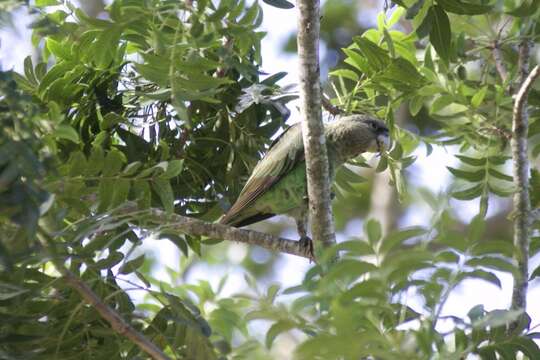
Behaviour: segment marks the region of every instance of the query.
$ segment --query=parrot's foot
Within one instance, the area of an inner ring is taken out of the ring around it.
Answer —
[[[311,238],[307,236],[302,236],[299,241],[300,242],[300,246],[308,253],[310,262],[311,264],[311,261],[315,261],[314,251],[313,242]]]

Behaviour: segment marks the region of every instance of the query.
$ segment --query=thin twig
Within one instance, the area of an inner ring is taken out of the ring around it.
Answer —
[[[511,18],[509,17],[503,24],[498,31],[497,36],[491,48],[493,57],[495,62],[496,68],[503,82],[506,83],[508,79],[508,73],[505,65],[503,59],[500,46],[500,40],[504,29],[509,22]],[[512,90],[509,84],[508,92],[512,94]]]
[[[300,245],[299,241],[282,238],[252,230],[240,229],[216,223],[210,223],[197,219],[175,214],[169,214],[161,210],[153,208],[149,210],[149,216],[144,219],[160,224],[163,227],[177,231],[186,234],[196,236],[201,236],[230,241],[240,242],[253,245],[257,245],[266,249],[303,257],[310,258],[309,249]]]
[[[503,60],[500,47],[498,40],[497,41],[496,39],[491,48],[494,61],[495,61],[495,65],[498,72],[504,84],[505,83],[506,83],[508,79],[508,73]]]
[[[323,94],[321,99],[323,108],[327,111],[332,115],[336,116],[340,114],[344,113],[344,111],[338,107],[333,105],[327,97]]]
[[[310,217],[312,221],[312,234],[316,248],[320,246],[325,247],[330,246],[336,242],[331,205],[330,186],[330,176],[324,128],[322,120],[319,57],[320,9],[319,0],[298,0],[297,4],[299,12],[297,42],[298,46],[301,120],[306,164],[307,182]]]
[[[159,348],[134,328],[118,313],[103,302],[94,292],[90,287],[68,269],[64,266],[63,262],[59,260],[55,253],[53,240],[45,236],[48,239],[43,239],[42,243],[51,254],[51,261],[56,269],[63,277],[70,286],[79,293],[79,295],[99,313],[101,317],[109,323],[114,331],[120,335],[126,337],[155,360],[171,360]]]
[[[519,46],[519,61],[518,65],[519,77],[519,88],[515,96],[513,111],[511,148],[512,149],[514,185],[516,189],[513,199],[513,205],[514,223],[513,227],[514,257],[518,267],[518,271],[514,276],[514,282],[511,309],[526,309],[526,298],[528,286],[529,235],[530,217],[530,203],[528,177],[529,173],[529,163],[527,151],[528,120],[527,99],[529,91],[534,81],[540,74],[540,69],[537,65],[529,74],[528,69],[530,52],[528,39],[524,39]],[[512,324],[511,329],[515,329],[518,324]]]

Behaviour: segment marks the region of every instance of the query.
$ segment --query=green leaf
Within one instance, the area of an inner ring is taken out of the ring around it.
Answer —
[[[30,290],[28,290],[20,287],[4,282],[0,281],[0,301],[2,301],[7,300],[27,292]]]
[[[482,103],[484,99],[488,89],[488,86],[483,86],[471,99],[471,104],[474,108],[478,108]]]
[[[334,247],[336,251],[346,251],[353,255],[373,255],[373,248],[366,242],[362,240],[358,239],[357,240],[353,240],[341,242],[335,245]]]
[[[342,259],[333,265],[323,279],[321,283],[323,287],[327,284],[333,284],[337,281],[354,281],[358,279],[363,275],[369,272],[377,269],[376,266],[370,263],[358,260],[350,259]]]
[[[159,197],[164,208],[167,213],[172,213],[174,209],[174,195],[171,184],[170,184],[169,180],[161,178],[157,178],[152,181],[152,187]]]
[[[126,158],[124,154],[120,151],[114,148],[108,152],[105,158],[103,169],[103,176],[110,177],[118,174],[126,162]]]
[[[370,72],[370,68],[368,63],[366,59],[357,51],[354,51],[358,49],[346,48],[344,48],[343,51],[347,56],[347,57],[344,61],[348,64],[357,69],[361,72],[364,73],[368,73]]]
[[[407,11],[408,10],[401,6],[396,9],[393,12],[387,22],[387,27],[390,28],[397,24],[400,19],[406,14]]]
[[[71,56],[71,52],[69,44],[63,44],[51,38],[47,38],[46,42],[46,46],[49,51],[57,58],[62,59],[69,59]]]
[[[409,109],[410,113],[414,116],[418,114],[422,108],[424,104],[425,98],[422,96],[417,95],[417,96],[412,97],[409,102]]]
[[[165,172],[158,177],[162,178],[167,179],[173,178],[177,176],[182,172],[184,160],[182,159],[180,160],[172,160],[167,162],[167,167]]]
[[[540,358],[540,349],[534,340],[526,337],[516,337],[511,340],[510,343],[515,346],[524,354],[530,359],[536,359]],[[517,319],[522,314],[518,314],[516,318]],[[519,310],[513,310],[517,312]]]
[[[127,200],[131,185],[131,181],[128,179],[115,179],[114,182],[113,189],[114,189],[111,201],[111,206],[114,207],[121,205]]]
[[[426,80],[417,70],[413,64],[404,58],[395,58],[397,59],[392,59],[390,65],[386,67],[385,71],[379,76],[374,77],[374,80],[381,80],[390,84],[400,91],[412,91],[419,88],[425,84]]]
[[[493,168],[489,168],[488,171],[489,175],[498,179],[512,182],[513,181],[513,177],[510,176],[502,173],[497,170]]]
[[[441,6],[435,5],[429,9],[432,19],[432,24],[429,36],[430,41],[436,51],[444,63],[448,65],[450,55],[451,37],[451,30],[449,18]]]
[[[397,57],[396,56],[394,43],[392,37],[389,32],[386,28],[383,28],[383,37],[387,45],[390,57],[393,58]]]
[[[514,273],[517,271],[515,265],[501,258],[497,257],[487,256],[482,257],[478,257],[467,260],[466,265],[473,267],[478,267],[480,266],[496,270],[505,272]]]
[[[75,129],[69,125],[65,124],[61,124],[56,127],[56,128],[54,132],[54,136],[57,138],[64,139],[71,141],[75,143],[79,143],[79,136]]]
[[[394,232],[384,238],[381,243],[380,250],[381,253],[387,253],[395,247],[401,244],[405,241],[414,237],[420,236],[426,233],[426,229],[419,227],[414,227],[412,228],[406,229],[399,231]]]
[[[484,232],[486,224],[486,222],[483,217],[484,216],[478,215],[476,215],[471,221],[468,227],[468,241],[472,244],[473,244],[479,241]]]
[[[383,71],[390,62],[390,59],[387,52],[383,49],[373,42],[364,37],[355,36],[354,39],[355,44],[358,46],[358,51],[362,54],[373,71]]]
[[[419,12],[422,8],[425,2],[425,0],[417,0],[416,2],[407,8],[405,18],[409,20],[411,20],[417,16]]]
[[[98,174],[102,171],[105,161],[105,157],[104,152],[102,148],[98,146],[93,146],[88,161],[87,170],[86,175],[90,176],[94,176]]]
[[[519,310],[495,310],[488,312],[482,317],[478,319],[474,319],[473,324],[472,324],[474,328],[480,329],[488,327],[496,327],[504,325],[507,325],[516,320],[525,312],[521,309]]]
[[[370,244],[375,244],[380,240],[382,233],[382,229],[380,224],[377,220],[373,219],[370,219],[366,222],[365,227],[365,231],[367,235]]]
[[[100,69],[104,69],[110,66],[116,58],[117,54],[117,51],[121,35],[122,35],[122,29],[118,26],[109,26],[109,28],[101,32],[94,43],[92,48],[94,52],[94,56],[91,58]]]
[[[357,73],[351,70],[347,69],[340,69],[329,72],[329,75],[333,76],[346,78],[354,81],[358,81],[359,78]]]
[[[340,300],[345,303],[348,303],[355,300],[355,299],[362,298],[377,299],[381,300],[385,297],[384,292],[385,287],[380,280],[374,279],[369,279],[358,283],[344,293],[342,295]]]
[[[26,80],[30,82],[33,86],[34,87],[38,85],[38,82],[35,75],[31,56],[27,56],[24,60],[24,73],[26,77]]]
[[[99,269],[110,269],[119,263],[123,260],[124,256],[123,254],[117,251],[112,251],[107,258],[102,259],[95,263],[93,267]]]
[[[503,255],[504,256],[511,257],[513,253],[514,246],[510,241],[494,240],[489,240],[478,243],[473,246],[471,250],[471,254],[476,256],[480,255],[491,254]]]
[[[501,197],[506,197],[511,196],[514,192],[514,187],[512,186],[506,189],[502,189],[496,186],[494,186],[490,181],[488,184],[489,191],[496,195],[500,196]]]
[[[437,0],[437,3],[445,10],[456,14],[465,15],[477,15],[484,14],[490,12],[493,8],[493,6],[487,5],[471,4],[473,3],[464,2],[460,0]]]
[[[145,256],[144,254],[140,256],[123,264],[121,268],[119,269],[119,273],[124,274],[129,274],[134,272],[143,265],[143,264],[145,260]]]
[[[60,1],[58,0],[36,0],[35,2],[35,6],[38,7],[45,7],[50,6],[61,5]]]
[[[482,169],[475,171],[468,171],[454,168],[447,166],[447,168],[455,177],[473,182],[479,182],[483,180],[484,180],[485,176],[485,171],[486,170]]]
[[[69,161],[68,159],[69,171],[69,176],[74,177],[81,175],[83,175],[86,171],[87,166],[87,162],[86,158],[82,152],[80,151],[74,151],[71,155]]]
[[[467,314],[467,315],[472,322],[476,321],[484,316],[486,312],[484,308],[484,305],[480,304],[478,304],[471,308]]]
[[[139,170],[142,165],[142,162],[138,161],[136,161],[127,165],[122,171],[122,175],[125,176],[129,176],[127,177],[134,175]]]
[[[17,84],[21,89],[30,93],[34,93],[36,89],[36,85],[32,84],[28,79],[21,75],[15,72],[12,73],[13,78]]]
[[[417,25],[415,30],[417,35],[419,39],[423,39],[425,37],[430,33],[433,26],[434,18],[433,13],[430,8],[426,13],[420,24]],[[433,68],[431,57],[431,50],[428,46],[425,53],[425,65],[429,67]],[[420,7],[422,9],[424,1],[422,0],[422,3]]]
[[[151,188],[149,182],[144,180],[135,180],[133,183],[133,191],[137,200],[138,207],[142,209],[148,209],[151,205],[152,197]]]
[[[273,324],[268,331],[266,335],[265,344],[268,349],[270,349],[275,339],[278,335],[282,333],[290,330],[296,328],[296,324],[291,320],[286,319],[288,320],[281,320]]]
[[[525,17],[529,16],[534,15],[539,8],[540,4],[540,0],[523,0],[520,4],[520,5],[511,10],[506,12],[509,16],[510,15],[517,17]]]
[[[257,1],[256,0],[250,8],[246,11],[243,17],[239,20],[238,19],[238,24],[243,25],[251,25],[261,10]]]
[[[506,161],[510,159],[512,157],[506,156],[492,156],[488,157],[488,162],[489,160],[490,164],[497,165],[502,165],[506,163]]]
[[[460,256],[453,251],[449,250],[448,250],[437,253],[436,256],[434,260],[437,262],[458,263],[460,259]]]
[[[291,3],[285,0],[263,0],[263,2],[274,7],[282,9],[289,9],[294,8],[294,5]]]
[[[167,239],[177,246],[186,257],[189,255],[188,246],[187,244],[184,236],[182,236],[174,234],[164,233],[166,234],[161,234],[162,237]]]
[[[431,105],[429,109],[429,110],[431,114],[435,114],[437,113],[446,107],[452,104],[455,100],[453,96],[448,94],[444,94],[436,98]]]
[[[540,277],[540,266],[538,266],[531,274],[529,280],[531,280],[537,277]]]
[[[499,279],[494,273],[479,269],[475,269],[475,270],[463,272],[459,274],[458,279],[460,281],[468,278],[479,279],[484,280],[496,286],[500,289],[502,289],[502,285]]]
[[[102,179],[99,184],[99,205],[98,209],[100,212],[104,211],[110,207],[112,203],[113,199],[115,179]]]
[[[455,155],[455,157],[456,157],[462,161],[464,163],[473,166],[484,166],[486,163],[487,162],[487,158],[475,158],[462,155]]]
[[[106,130],[111,128],[118,124],[125,123],[126,119],[123,117],[113,112],[110,112],[103,116],[103,120],[100,124],[100,129],[102,130]]]

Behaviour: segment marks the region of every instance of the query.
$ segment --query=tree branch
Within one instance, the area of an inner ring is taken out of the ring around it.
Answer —
[[[186,234],[196,236],[206,236],[206,237],[238,242],[259,246],[272,251],[278,251],[289,254],[303,257],[310,258],[309,249],[301,246],[299,241],[282,238],[267,234],[251,230],[236,228],[221,224],[215,223],[210,223],[197,219],[175,214],[169,214],[161,210],[152,208],[149,215],[145,219],[159,224],[163,226],[180,232]]]
[[[344,111],[338,107],[332,104],[328,98],[323,94],[322,95],[321,99],[323,108],[330,113],[330,114],[335,116],[344,113]]]
[[[319,0],[298,0],[297,4],[299,9],[297,41],[298,45],[299,65],[300,99],[301,121],[305,153],[310,216],[312,225],[312,234],[316,248],[320,246],[326,247],[335,243],[335,233],[331,207],[330,184],[328,157],[321,108],[321,95],[319,65],[319,57],[320,7]]]
[[[108,322],[116,333],[127,338],[145,352],[152,358],[156,360],[171,360],[159,348],[134,328],[118,313],[103,302],[93,291],[90,287],[68,269],[64,265],[55,254],[54,245],[51,239],[48,239],[41,242],[51,254],[51,260],[55,268],[72,288],[78,292],[81,297],[97,311],[102,318]]]
[[[160,349],[123,319],[117,312],[105,304],[92,290],[88,285],[63,266],[59,267],[55,264],[56,269],[62,274],[69,285],[79,293],[81,297],[95,309],[100,315],[104,319],[109,323],[115,332],[122,336],[126,337],[154,359],[157,360],[169,360],[170,358],[163,353]]]
[[[491,48],[493,57],[497,71],[502,79],[503,83],[507,83],[506,82],[508,78],[508,73],[504,64],[498,40],[497,41],[496,39]]]
[[[519,44],[519,87],[514,99],[511,146],[512,150],[514,185],[516,189],[513,199],[514,222],[513,226],[514,258],[518,266],[518,273],[514,275],[514,282],[511,309],[526,309],[526,298],[528,286],[529,235],[530,217],[530,203],[528,177],[529,173],[529,164],[527,150],[528,120],[527,97],[534,80],[540,75],[540,69],[537,65],[530,74],[528,73],[529,59],[529,42],[526,38]]]

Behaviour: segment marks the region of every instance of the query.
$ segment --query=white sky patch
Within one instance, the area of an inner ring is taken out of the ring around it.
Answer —
[[[31,33],[30,29],[28,29],[31,19],[24,8],[20,8],[12,13],[14,28],[7,27],[5,28],[0,28],[0,68],[3,70],[13,70],[20,73],[23,73],[23,59],[27,56],[33,54],[34,49],[30,41]]]

